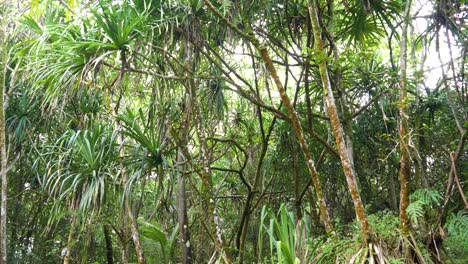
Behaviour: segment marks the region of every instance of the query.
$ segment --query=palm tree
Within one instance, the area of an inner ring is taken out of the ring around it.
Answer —
[[[25,23],[40,36],[37,40],[31,41],[28,48],[34,59],[33,63],[36,67],[30,70],[33,81],[42,80],[46,85],[46,103],[54,107],[62,108],[76,88],[86,88],[91,87],[109,90],[111,95],[124,93],[126,73],[131,70],[129,58],[131,52],[131,46],[147,27],[149,10],[150,6],[143,6],[126,1],[115,5],[111,4],[106,1],[100,1],[95,5],[84,7],[94,14],[93,21],[81,17],[80,26],[72,23],[63,24],[59,18],[53,19],[44,28],[32,19],[25,19]],[[137,222],[131,210],[128,197],[124,197],[125,212],[128,216],[135,247],[140,263],[144,263],[144,258],[138,233]],[[114,104],[112,108],[114,118],[112,122],[119,123],[115,118],[119,112],[120,100],[111,97],[109,103]],[[101,73],[104,67],[109,67],[115,74],[109,84],[109,76]],[[122,171],[121,175],[124,185],[129,181],[125,168],[121,166]],[[43,57],[37,56],[37,51],[49,54]],[[120,65],[114,66],[116,58],[120,61]],[[123,142],[123,138],[119,136],[120,142]],[[42,82],[37,86],[40,90]]]
[[[64,263],[69,263],[71,254],[73,238],[76,227],[80,220],[80,216],[86,217],[89,214],[99,214],[112,189],[110,183],[116,181],[117,172],[114,168],[117,161],[117,155],[115,147],[115,136],[108,127],[100,126],[96,126],[91,130],[67,131],[58,141],[49,147],[44,155],[43,159],[47,161],[48,173],[42,178],[41,182],[44,187],[52,197],[68,205],[71,212],[71,224],[66,249],[64,256]]]

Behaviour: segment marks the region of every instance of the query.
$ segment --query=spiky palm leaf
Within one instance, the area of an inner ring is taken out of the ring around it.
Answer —
[[[110,191],[110,183],[115,181],[119,173],[115,170],[117,159],[114,135],[108,127],[100,126],[96,126],[92,130],[78,131],[69,130],[59,140],[47,149],[42,158],[47,160],[47,168],[48,172],[40,178],[41,183],[47,192],[53,197],[59,200],[63,200],[82,212],[94,211],[99,211],[105,200],[107,192]]]
[[[343,15],[344,19],[338,21],[337,28],[338,26],[340,33],[338,34],[350,43],[362,45],[363,44],[370,45],[378,44],[380,40],[385,34],[385,27],[389,27],[393,31],[395,31],[394,23],[399,19],[399,14],[402,9],[402,5],[399,1],[391,0],[378,1],[372,0],[366,0],[362,1],[354,1],[350,2],[346,1],[343,11]]]
[[[116,118],[121,121],[124,129],[123,133],[137,142],[144,150],[146,154],[143,158],[143,161],[151,167],[155,167],[163,163],[162,151],[167,144],[165,136],[165,116],[158,120],[151,115],[148,119],[142,110],[140,108],[137,113],[133,112],[131,109],[127,109],[125,114],[120,115]]]
[[[270,256],[273,257],[275,251],[276,255],[277,263],[295,264],[308,261],[310,257],[308,250],[304,248],[306,240],[305,234],[307,233],[308,223],[304,218],[298,222],[295,218],[293,213],[288,211],[283,204],[279,209],[277,216],[272,211],[263,207],[261,214],[261,220],[259,234],[259,241],[263,240],[263,233],[266,232],[269,238],[270,250]],[[262,249],[262,242],[259,246],[260,253]]]
[[[100,1],[99,3],[100,9],[92,8],[89,10],[93,13],[96,24],[99,30],[103,32],[104,38],[111,44],[114,49],[122,50],[126,50],[131,42],[137,37],[142,35],[148,16],[149,7],[142,10],[137,10],[134,5],[133,1],[124,0],[121,4],[113,4],[106,1]]]

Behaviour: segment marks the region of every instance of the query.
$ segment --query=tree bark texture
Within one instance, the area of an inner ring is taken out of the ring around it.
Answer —
[[[72,247],[73,242],[73,238],[75,230],[77,220],[77,216],[73,213],[72,218],[72,220],[70,224],[70,228],[67,240],[66,252],[63,258],[63,264],[69,264],[70,262]]]
[[[410,136],[408,132],[407,93],[407,35],[409,20],[411,1],[407,1],[406,4],[404,18],[403,29],[400,46],[400,80],[399,103],[399,114],[400,122],[399,126],[400,148],[399,147],[400,155],[400,168],[399,172],[400,182],[400,217],[403,234],[408,234],[409,221],[406,210],[409,205],[409,199],[408,182],[410,175],[411,163],[409,153],[409,148]]]
[[[105,239],[106,245],[106,252],[107,264],[112,264],[114,263],[113,258],[113,250],[112,239],[109,226],[105,224],[104,226],[103,224],[103,231]]]
[[[177,174],[178,190],[178,195],[177,199],[178,205],[178,213],[179,235],[182,258],[182,263],[187,264],[192,263],[192,259],[190,239],[190,235],[188,227],[187,209],[186,204],[186,198],[185,183],[184,172],[185,170],[183,152],[181,145],[178,148],[177,158],[178,170]]]
[[[8,197],[7,192],[8,192],[7,177],[6,143],[4,102],[4,94],[6,86],[6,73],[7,69],[6,65],[7,61],[7,57],[6,44],[2,42],[2,53],[1,62],[3,70],[2,75],[0,86],[0,157],[1,161],[0,163],[1,193],[0,220],[0,264],[7,264],[7,201]],[[1,33],[0,38],[4,39],[6,36],[3,28]]]
[[[340,157],[341,162],[344,172],[349,190],[354,204],[356,216],[360,222],[364,238],[367,241],[369,234],[369,229],[367,217],[359,192],[356,178],[356,174],[352,158],[344,138],[343,127],[340,121],[330,81],[327,67],[326,58],[319,58],[319,70],[324,91],[326,98],[328,113],[332,127],[333,132]],[[325,57],[326,55],[321,37],[321,32],[317,10],[316,4],[313,0],[309,0],[309,10],[314,37],[315,49],[319,54],[320,57]]]

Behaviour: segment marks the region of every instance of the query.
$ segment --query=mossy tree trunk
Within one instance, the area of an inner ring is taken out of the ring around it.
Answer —
[[[364,241],[368,239],[370,231],[367,218],[358,188],[356,177],[356,172],[354,167],[354,163],[347,144],[346,144],[342,125],[338,115],[338,112],[331,85],[328,72],[326,58],[326,53],[323,47],[323,43],[321,37],[321,32],[317,10],[316,4],[313,0],[309,0],[309,10],[314,37],[315,50],[318,54],[319,71],[326,100],[328,112],[339,155],[346,179],[349,191],[350,191],[354,206],[356,215],[361,225]]]
[[[407,34],[409,22],[409,17],[411,2],[410,0],[406,2],[403,26],[403,31],[401,36],[400,51],[400,78],[399,101],[398,105],[399,109],[399,115],[400,121],[399,126],[400,148],[399,147],[400,155],[400,168],[399,172],[400,182],[400,217],[403,233],[405,235],[408,233],[409,221],[406,211],[409,204],[409,200],[408,181],[410,176],[411,160],[410,162],[409,149],[410,135],[408,132],[408,118],[407,105],[408,107],[407,88]]]
[[[0,264],[7,264],[7,201],[8,197],[7,172],[6,168],[7,164],[6,149],[6,143],[4,101],[4,95],[6,87],[6,75],[7,67],[6,67],[8,56],[6,48],[6,42],[4,41],[7,36],[5,31],[4,31],[6,27],[1,27],[0,38],[2,41],[0,48],[1,48],[0,69],[2,69],[0,81],[0,160],[1,158],[0,167],[1,189],[0,223]]]

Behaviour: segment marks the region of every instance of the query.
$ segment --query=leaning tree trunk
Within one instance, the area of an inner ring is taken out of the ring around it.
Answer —
[[[402,230],[405,235],[408,233],[409,221],[406,211],[409,204],[408,180],[410,175],[410,169],[411,163],[408,149],[410,140],[408,131],[407,94],[407,48],[407,35],[409,20],[409,15],[411,3],[410,0],[406,2],[404,18],[403,29],[400,46],[400,80],[399,103],[398,105],[399,109],[400,124],[399,125],[400,149],[400,169],[399,173],[400,179],[400,218],[402,226]]]
[[[338,112],[330,82],[326,60],[323,58],[319,58],[319,70],[324,91],[326,98],[328,113],[332,127],[339,153],[341,162],[343,168],[347,183],[354,205],[356,215],[361,225],[363,235],[365,242],[368,239],[370,230],[369,230],[367,218],[357,185],[356,174],[352,159],[344,138],[343,128],[338,116]],[[310,0],[309,3],[309,10],[314,37],[315,45],[315,50],[321,55],[326,56],[321,37],[321,31],[318,17],[317,8],[314,1]]]
[[[302,150],[307,166],[310,175],[317,195],[321,217],[327,231],[331,231],[331,226],[329,217],[323,193],[322,188],[314,162],[312,159],[308,144],[305,139],[302,127],[297,113],[283,85],[267,50],[266,46],[262,45],[258,39],[255,36],[249,24],[245,23],[245,30],[249,33],[246,33],[235,26],[214,7],[209,0],[204,0],[206,6],[228,26],[240,35],[252,43],[259,53],[265,65],[268,72],[272,78],[280,95],[281,100],[288,112],[288,117],[293,127]]]

